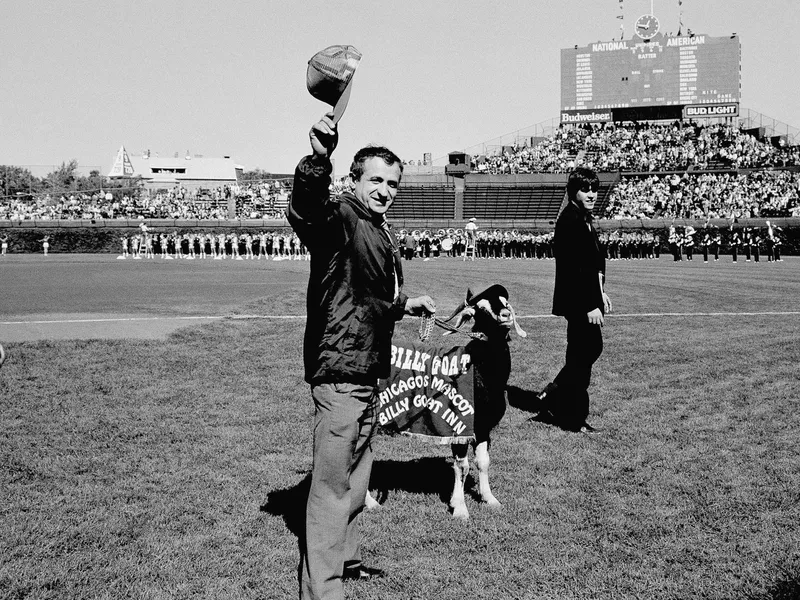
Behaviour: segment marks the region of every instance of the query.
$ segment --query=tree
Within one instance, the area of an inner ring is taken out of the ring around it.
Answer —
[[[13,196],[34,194],[41,190],[42,184],[41,180],[33,175],[29,170],[21,167],[0,165],[0,195],[5,196]]]
[[[106,187],[106,178],[102,176],[98,170],[92,170],[87,177],[80,175],[76,177],[75,184],[76,191],[82,191],[91,193],[96,192]]]
[[[291,179],[294,174],[279,174],[271,173],[257,167],[256,169],[243,172],[239,178],[240,182],[263,181],[270,181],[276,179]]]
[[[46,176],[44,182],[45,186],[50,190],[57,193],[75,189],[75,183],[78,177],[77,168],[78,170],[78,162],[75,158],[67,162],[62,162],[60,167]]]

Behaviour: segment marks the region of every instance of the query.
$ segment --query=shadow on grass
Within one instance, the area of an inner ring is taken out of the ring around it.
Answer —
[[[402,491],[418,494],[435,494],[444,502],[448,502],[450,491],[448,485],[452,483],[453,473],[448,459],[443,457],[425,457],[409,461],[380,460],[374,461],[370,481],[370,490],[377,490],[377,500],[382,504],[386,501],[392,491]],[[290,487],[274,490],[268,493],[266,501],[260,508],[261,512],[282,517],[288,530],[298,538],[298,542],[302,547],[304,532],[305,510],[312,476],[308,472],[301,481]]]
[[[764,591],[754,592],[747,592],[745,595],[746,600],[797,600],[800,596],[800,562],[796,560],[785,566],[779,565],[775,567],[777,573],[772,581]]]
[[[516,386],[508,386],[506,388],[509,405],[525,412],[536,413],[540,413],[543,407],[537,396],[537,392],[520,388]]]
[[[369,489],[373,491],[373,495],[380,504],[387,502],[392,492],[400,491],[415,494],[435,495],[445,504],[449,503],[453,480],[452,464],[450,457],[424,457],[411,460],[376,460],[373,465]],[[273,490],[268,494],[266,502],[260,507],[261,511],[284,519],[288,530],[296,536],[302,546],[304,532],[305,510],[310,486],[311,474],[306,472],[303,479],[291,487]],[[532,420],[558,426],[558,424],[548,419],[549,413],[544,412],[536,392],[527,390],[514,386],[508,386],[508,404],[522,411],[533,413]],[[465,486],[465,492],[469,494],[476,500],[480,499],[471,471]]]
[[[523,389],[516,386],[507,386],[507,396],[509,405],[522,411],[527,412],[532,414],[529,421],[537,422],[555,427],[564,431],[573,432],[576,430],[559,421],[549,410],[553,410],[552,405],[549,406],[538,398],[538,392]]]
[[[448,502],[453,478],[453,471],[449,458],[441,457],[425,457],[412,460],[399,461],[393,460],[379,460],[374,463],[370,481],[370,490],[377,490],[377,500],[382,504],[387,500],[392,491],[401,491],[417,494],[437,495],[441,501]]]
[[[303,479],[292,487],[275,490],[268,493],[266,503],[260,507],[259,511],[283,518],[288,530],[297,537],[302,545],[305,527],[305,511],[311,480],[311,475],[309,471]]]

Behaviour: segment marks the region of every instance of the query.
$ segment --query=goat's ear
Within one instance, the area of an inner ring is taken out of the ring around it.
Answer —
[[[523,338],[527,337],[527,333],[522,329],[518,322],[516,314],[513,308],[509,302],[507,306],[511,313],[512,320],[515,330],[519,337]]]
[[[471,300],[474,296],[474,294],[471,289],[471,288],[468,287],[466,291],[465,300],[465,305],[469,305]]]

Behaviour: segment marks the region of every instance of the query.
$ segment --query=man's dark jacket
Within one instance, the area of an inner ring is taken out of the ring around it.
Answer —
[[[554,249],[556,261],[555,283],[552,314],[571,318],[583,316],[597,308],[604,312],[603,298],[598,273],[605,275],[605,259],[600,249],[596,232],[587,220],[585,211],[573,202],[569,202],[557,219],[554,240]]]
[[[391,342],[395,322],[403,317],[407,297],[400,292],[395,298],[397,270],[398,286],[402,285],[402,268],[387,231],[382,228],[383,216],[377,217],[349,191],[333,199],[329,192],[331,165],[329,160],[309,156],[301,160],[296,169],[291,200],[287,212],[288,220],[300,239],[311,252],[311,265],[307,296],[307,321],[304,343],[305,380],[310,383],[345,382],[375,385],[378,378],[388,377],[390,369]]]

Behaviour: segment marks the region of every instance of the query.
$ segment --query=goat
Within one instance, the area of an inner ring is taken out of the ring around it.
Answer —
[[[467,334],[472,338],[465,346],[466,352],[470,355],[474,371],[474,403],[475,413],[474,426],[475,438],[472,442],[451,444],[454,474],[454,486],[449,503],[453,517],[466,520],[470,517],[464,498],[464,488],[469,469],[468,447],[473,446],[478,474],[478,489],[481,500],[490,506],[497,507],[502,506],[490,489],[489,475],[491,432],[501,420],[506,411],[506,390],[511,368],[511,362],[509,345],[510,331],[513,327],[523,339],[526,335],[517,322],[515,314],[509,302],[507,289],[500,285],[494,285],[475,296],[468,288],[464,302],[444,321],[437,320],[436,324],[450,331],[444,334],[459,332],[468,333],[460,328],[471,323],[471,331]],[[365,501],[367,509],[377,508],[379,504],[368,492]],[[447,324],[457,316],[455,327]]]

